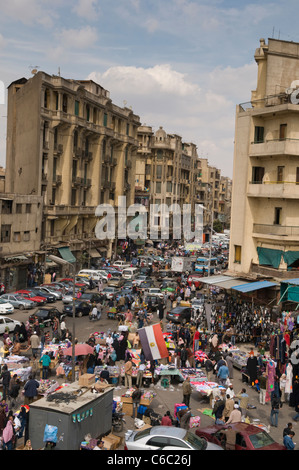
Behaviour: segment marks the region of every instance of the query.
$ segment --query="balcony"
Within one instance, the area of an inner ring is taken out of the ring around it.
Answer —
[[[276,181],[263,183],[261,182],[250,182],[248,186],[247,197],[273,198],[282,199],[299,199],[299,183],[293,182],[277,182]]]
[[[260,238],[266,238],[276,240],[281,240],[289,242],[292,241],[299,241],[299,226],[285,226],[273,224],[272,225],[266,224],[253,224],[253,237]]]
[[[252,142],[250,146],[249,153],[249,157],[259,157],[280,156],[284,156],[289,155],[298,156],[299,152],[299,139],[285,138],[287,139],[277,139],[269,140],[262,142]]]

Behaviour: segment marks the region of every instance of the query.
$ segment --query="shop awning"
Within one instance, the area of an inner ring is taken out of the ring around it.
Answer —
[[[262,289],[271,287],[278,286],[278,284],[273,282],[267,281],[258,281],[256,282],[250,282],[246,284],[241,285],[232,287],[232,289],[240,292],[245,293],[254,291]]]
[[[88,250],[89,256],[92,258],[97,258],[101,257],[101,255],[95,248],[91,248],[93,249]]]
[[[76,259],[70,250],[69,247],[64,247],[62,248],[58,248],[58,250],[60,254],[64,260],[70,263],[75,263],[76,261]]]
[[[263,248],[265,247],[257,247],[257,251],[259,259],[259,264],[262,265],[271,266],[277,269],[279,268],[281,261],[281,257],[283,256],[283,252],[282,250]]]
[[[299,278],[295,278],[293,279],[289,279],[281,281],[281,289],[280,293],[281,297],[278,303],[283,302],[289,301],[299,303]]]
[[[239,287],[237,286],[247,285],[244,283],[244,279],[235,279],[237,278],[230,280],[221,282],[217,284],[218,287],[226,289],[233,289]]]
[[[213,285],[217,285],[221,282],[232,281],[230,280],[235,280],[237,279],[231,276],[218,275],[214,275],[214,276],[205,277],[201,278],[201,282],[205,284]]]

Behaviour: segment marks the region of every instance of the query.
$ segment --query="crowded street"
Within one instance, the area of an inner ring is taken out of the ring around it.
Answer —
[[[206,274],[199,271],[196,253],[190,253],[177,246],[153,250],[146,255],[120,256],[114,261],[102,259],[99,265],[78,272],[75,279],[60,279],[56,271],[48,272],[48,282],[33,288],[62,294],[42,306],[14,311],[10,318],[19,323],[10,332],[8,326],[2,336],[1,401],[2,448],[10,450],[30,446],[36,450],[44,448],[62,448],[67,440],[66,430],[60,429],[58,417],[62,404],[74,399],[73,385],[77,384],[87,399],[87,390],[91,391],[88,401],[106,394],[111,414],[101,432],[93,423],[88,430],[91,409],[80,414],[70,411],[75,426],[86,424],[74,446],[78,450],[106,449],[135,451],[160,449],[227,450],[283,449],[296,446],[298,392],[297,364],[290,361],[292,341],[296,339],[296,329],[291,312],[273,321],[267,308],[251,304],[230,292],[205,284]],[[47,406],[58,413],[40,429],[45,435],[37,437],[32,420]],[[226,245],[213,248],[219,259],[216,275],[225,271]],[[190,271],[174,271],[174,258],[189,261]],[[5,441],[7,423],[12,422],[13,430],[10,441]],[[50,430],[46,436],[46,428],[55,428],[52,437]],[[104,274],[99,281],[96,277],[100,273]],[[154,348],[153,337],[159,346]],[[146,334],[151,327],[148,342]],[[125,278],[129,271],[131,279]]]

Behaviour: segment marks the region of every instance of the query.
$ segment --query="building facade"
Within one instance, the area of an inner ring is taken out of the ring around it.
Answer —
[[[237,106],[236,113],[236,126],[233,181],[231,237],[229,269],[236,274],[244,273],[254,277],[262,277],[267,276],[277,278],[298,277],[299,255],[299,110],[298,102],[299,70],[299,44],[270,38],[267,44],[263,38],[254,55],[258,68],[256,90],[252,92],[251,101]]]
[[[30,79],[22,79],[12,83],[8,89],[7,150],[6,167],[6,192],[42,196],[43,208],[41,230],[41,246],[46,252],[54,253],[62,249],[65,254],[69,248],[68,259],[76,258],[79,267],[84,260],[112,254],[115,240],[99,240],[95,235],[95,229],[98,219],[95,214],[96,208],[101,204],[110,204],[117,210],[119,196],[126,196],[127,207],[134,202],[135,170],[137,146],[137,129],[140,124],[139,119],[129,108],[121,108],[112,103],[109,92],[93,81],[68,80],[59,76],[51,76],[43,72],[39,72]]]

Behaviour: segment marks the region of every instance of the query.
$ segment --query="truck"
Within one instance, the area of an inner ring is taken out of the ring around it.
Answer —
[[[192,261],[190,257],[173,257],[172,260],[171,270],[175,272],[180,272],[182,273],[187,271],[190,272],[192,271]]]

